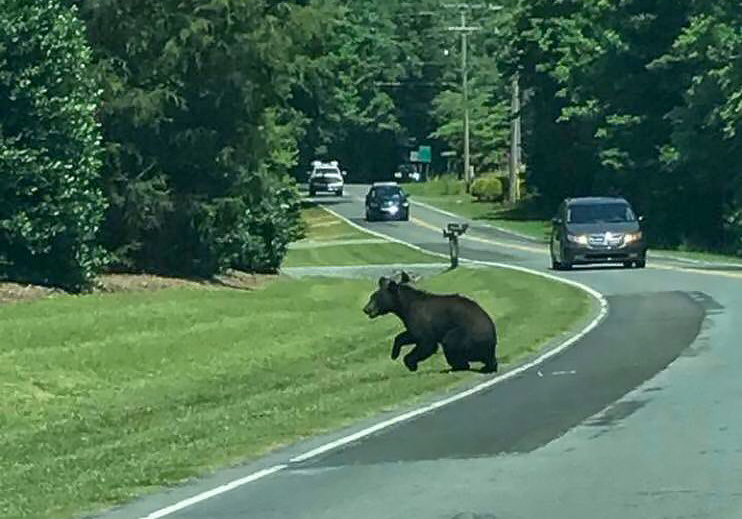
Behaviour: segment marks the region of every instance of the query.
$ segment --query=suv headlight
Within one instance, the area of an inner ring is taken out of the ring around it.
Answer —
[[[643,236],[642,232],[637,232],[635,233],[629,233],[625,234],[624,239],[624,243],[627,244],[632,243],[636,241],[641,240]]]
[[[570,242],[582,245],[587,245],[588,243],[588,236],[586,235],[575,235],[567,234],[567,238]]]

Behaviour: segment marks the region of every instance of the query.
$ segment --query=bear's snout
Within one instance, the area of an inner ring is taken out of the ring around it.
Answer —
[[[373,318],[377,316],[378,312],[373,302],[369,302],[363,309],[363,311],[369,318]]]

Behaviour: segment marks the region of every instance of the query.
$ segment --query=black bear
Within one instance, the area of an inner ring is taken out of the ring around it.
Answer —
[[[495,352],[497,341],[496,327],[489,315],[474,301],[458,294],[446,295],[433,294],[410,286],[410,276],[402,271],[400,282],[386,277],[380,277],[378,290],[371,295],[369,301],[363,310],[371,319],[391,312],[401,319],[407,329],[395,337],[391,354],[392,359],[398,358],[402,345],[415,344],[414,348],[404,357],[404,363],[410,371],[416,371],[418,363],[434,355],[440,343],[447,361],[453,370],[469,370],[469,362],[476,361],[484,363],[483,372],[496,372],[498,365]]]

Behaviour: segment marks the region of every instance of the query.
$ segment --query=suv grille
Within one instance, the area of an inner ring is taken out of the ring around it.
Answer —
[[[611,246],[617,246],[623,244],[624,238],[624,234],[619,234],[606,233],[602,234],[593,234],[588,237],[588,242],[590,246],[600,247]]]

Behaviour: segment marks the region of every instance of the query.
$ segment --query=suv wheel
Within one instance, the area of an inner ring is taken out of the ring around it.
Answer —
[[[636,263],[636,267],[639,268],[645,268],[646,266],[646,259],[644,256],[643,258],[637,261]]]
[[[551,266],[552,270],[560,270],[562,269],[562,265],[552,256],[551,257]]]
[[[562,253],[561,255],[563,260],[560,264],[561,270],[571,270],[572,268],[572,264],[569,258],[569,255],[562,248]]]

